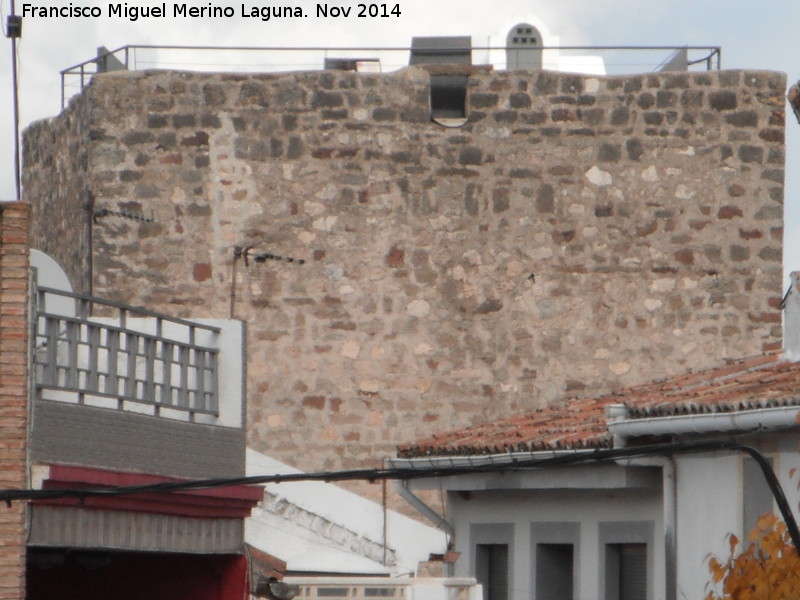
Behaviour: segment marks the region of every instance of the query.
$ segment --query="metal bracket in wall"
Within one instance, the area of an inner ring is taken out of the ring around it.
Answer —
[[[251,259],[257,263],[264,263],[270,260],[274,261],[292,263],[298,265],[304,265],[306,261],[305,259],[268,253],[263,253],[251,254],[252,246],[248,246],[243,248],[237,247],[234,250],[234,258],[243,258],[245,266],[249,266],[249,260]]]
[[[97,219],[108,216],[117,216],[122,218],[139,222],[150,223],[155,221],[152,217],[145,217],[144,215],[123,211],[119,211],[107,209],[90,209],[92,212],[92,218],[95,223],[99,220]]]
[[[301,265],[305,264],[305,259],[301,259],[287,256],[276,255],[268,253],[263,253],[252,256],[255,262],[263,263],[267,261],[267,260],[280,261]]]

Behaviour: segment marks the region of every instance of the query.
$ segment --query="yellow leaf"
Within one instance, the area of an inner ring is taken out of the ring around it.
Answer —
[[[731,554],[733,554],[737,545],[738,545],[739,541],[738,537],[734,534],[730,534],[730,538],[729,540],[730,546],[730,550]]]
[[[758,529],[762,531],[766,530],[772,527],[776,520],[775,516],[771,513],[765,513],[758,518],[757,525]]]
[[[773,515],[767,514],[760,519],[754,534],[749,534],[750,543],[745,547],[740,547],[740,542],[736,535],[729,535],[730,555],[724,563],[715,556],[707,555],[703,562],[707,562],[712,582],[706,585],[707,594],[704,600],[800,600],[800,559],[786,530],[785,524]]]

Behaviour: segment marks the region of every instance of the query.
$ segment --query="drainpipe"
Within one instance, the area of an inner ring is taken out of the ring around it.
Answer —
[[[453,525],[443,518],[434,510],[413,493],[409,487],[408,480],[398,479],[396,482],[396,490],[400,496],[410,504],[424,516],[434,523],[436,527],[442,529],[449,538],[453,539],[455,531]]]
[[[675,463],[671,456],[662,457],[662,470],[664,505],[664,528],[666,595],[666,600],[676,600],[677,578],[677,542],[676,538],[677,508],[677,487]]]
[[[663,514],[665,565],[665,574],[666,600],[676,600],[677,578],[677,545],[676,541],[677,501],[676,471],[674,461],[671,456],[655,456],[646,458],[630,459],[617,459],[617,463],[624,466],[659,467],[662,473]],[[609,430],[612,423],[619,423],[628,418],[628,408],[621,404],[609,405],[606,409],[606,415],[609,420]],[[625,447],[627,438],[612,430],[614,448]]]
[[[406,479],[396,479],[395,484],[397,493],[419,512],[435,524],[436,527],[443,530],[446,536],[447,544],[447,549],[450,550],[454,538],[455,530],[452,524],[442,517],[433,509],[422,501],[418,496],[414,495],[409,486],[409,481]],[[453,564],[445,562],[445,576],[453,577]]]

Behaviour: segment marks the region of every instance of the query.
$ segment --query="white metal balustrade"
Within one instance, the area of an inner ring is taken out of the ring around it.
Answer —
[[[457,578],[453,577],[441,578],[412,577],[406,578],[372,577],[334,577],[286,576],[283,582],[298,586],[299,590],[296,600],[481,600],[483,590],[474,578]]]
[[[127,402],[151,406],[157,416],[163,408],[186,412],[192,420],[195,415],[218,415],[218,349],[213,342],[221,330],[216,327],[171,317],[119,303],[39,286],[34,293],[34,381],[37,389],[70,392],[76,395],[80,404],[87,396],[114,399],[121,410]],[[63,309],[64,305],[76,307],[74,311]]]

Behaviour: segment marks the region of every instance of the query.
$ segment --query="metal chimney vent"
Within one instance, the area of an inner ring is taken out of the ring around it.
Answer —
[[[472,64],[471,48],[472,48],[471,36],[451,36],[449,37],[413,37],[410,56],[410,65],[427,64]]]
[[[97,72],[100,73],[123,70],[127,70],[127,66],[112,54],[110,54],[108,49],[104,46],[97,47],[97,56],[96,60],[97,68]]]
[[[664,72],[669,71],[688,71],[689,64],[688,57],[688,52],[686,48],[682,48],[674,51],[656,70]]]
[[[543,45],[541,33],[535,26],[527,23],[520,23],[511,28],[506,39],[506,55],[507,69],[542,69],[542,49]]]

